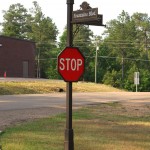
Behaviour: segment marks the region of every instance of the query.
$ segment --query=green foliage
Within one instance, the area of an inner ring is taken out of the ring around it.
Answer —
[[[35,0],[33,3],[34,5],[34,9],[33,7],[30,11],[32,15],[31,19],[30,17],[31,23],[31,27],[32,31],[29,34],[29,38],[36,42],[37,48],[36,54],[38,63],[37,65],[37,69],[41,75],[39,74],[38,76],[40,77],[49,78],[49,71],[51,67],[50,66],[54,64],[52,63],[51,63],[49,59],[57,56],[55,55],[54,55],[52,51],[55,49],[56,51],[56,46],[55,44],[58,33],[57,27],[55,25],[52,21],[52,19],[48,17],[45,17],[41,9],[41,8]]]
[[[27,39],[28,37],[27,38],[27,33],[30,32],[30,28],[29,21],[30,14],[28,14],[28,12],[26,8],[24,8],[24,6],[19,3],[15,4],[14,4],[10,6],[8,11],[3,11],[4,15],[3,16],[4,22],[2,24],[2,34],[7,36],[20,38],[23,39]]]
[[[145,92],[149,92],[150,90],[150,71],[149,70],[141,69],[140,72],[140,81],[139,90]]]
[[[134,64],[127,72],[127,76],[124,82],[124,88],[129,90],[130,91],[135,91],[134,78],[134,72],[139,72],[139,71],[136,64]]]
[[[57,60],[55,59],[50,59],[49,62],[49,66],[47,68],[45,74],[46,72],[46,77],[50,79],[61,79],[61,78],[58,72],[57,67]]]
[[[36,44],[36,55],[37,67],[36,65],[37,70],[37,74],[39,77],[43,77],[47,78],[48,76],[47,71],[48,73],[49,65],[49,60],[52,56],[53,55],[56,59],[56,55],[54,55],[50,52],[54,49],[56,50],[56,40],[58,33],[57,27],[50,17],[45,17],[40,6],[39,5],[35,0],[33,3],[34,7],[32,8],[28,11],[24,6],[19,3],[11,5],[7,11],[4,11],[4,21],[2,24],[3,29],[2,30],[2,34],[7,36],[19,38],[24,39],[28,39],[34,41]]]
[[[59,46],[62,51],[66,46],[67,42],[67,29],[65,28],[63,33],[60,37],[60,41]]]
[[[103,83],[107,85],[112,85],[114,87],[118,87],[121,79],[120,80],[120,75],[117,71],[113,70],[111,71],[113,72],[107,71],[105,75],[104,74]]]
[[[150,29],[150,20],[147,14],[138,13],[134,13],[131,17],[127,12],[123,11],[122,12],[118,17],[117,19],[114,19],[109,22],[108,22],[106,31],[107,35],[104,40],[104,44],[105,42],[107,44],[107,48],[109,52],[107,55],[107,60],[108,64],[107,65],[104,61],[103,63],[108,71],[104,73],[103,80],[102,80],[105,84],[109,84],[116,87],[121,87],[131,91],[135,91],[134,78],[134,72],[139,70],[140,74],[140,83],[139,87],[140,91],[149,91],[149,72],[150,74],[149,67],[149,54],[148,50],[149,44],[150,35],[149,37]]]

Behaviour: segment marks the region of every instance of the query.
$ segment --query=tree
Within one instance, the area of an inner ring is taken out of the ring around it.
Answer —
[[[107,49],[109,52],[107,56],[109,61],[110,58],[115,59],[114,60],[109,68],[105,67],[110,70],[104,75],[103,82],[108,84],[110,81],[110,84],[125,88],[129,90],[134,90],[133,79],[134,70],[135,71],[139,71],[141,75],[141,80],[142,82],[140,88],[141,91],[145,91],[149,89],[148,84],[149,80],[148,76],[149,72],[149,56],[148,52],[150,31],[150,19],[147,14],[138,13],[134,13],[131,17],[127,12],[121,11],[123,12],[119,15],[117,19],[114,19],[107,23],[107,30],[104,32],[108,34],[107,35],[103,42],[107,44]],[[117,75],[121,74],[122,78],[122,80],[118,80],[120,77]],[[119,84],[114,84],[117,82],[115,81],[120,82]]]
[[[24,7],[24,6],[19,3],[16,4],[14,4],[10,6],[8,11],[3,11],[4,15],[3,14],[4,22],[2,24],[2,34],[8,36],[24,39],[25,39],[29,38],[27,36],[28,31],[29,33],[30,27],[28,19],[31,16],[28,13],[27,9],[25,8]]]
[[[56,27],[55,23],[53,23],[51,18],[47,17],[46,18],[42,11],[42,10],[38,3],[35,1],[32,3],[34,4],[34,8],[30,9],[31,17],[30,16],[31,27],[31,31],[28,35],[28,37],[32,40],[36,42],[37,49],[36,53],[37,65],[37,76],[40,77],[48,77],[47,71],[50,65],[50,59],[53,57],[51,51],[56,48],[56,40],[58,33],[57,27]]]
[[[136,35],[137,34],[134,22],[131,18],[127,12],[123,11],[122,12],[118,17],[117,19],[112,20],[109,22],[108,23],[106,33],[109,35],[105,38],[105,42],[107,42],[110,50],[109,56],[119,58],[114,60],[117,61],[115,69],[116,68],[117,70],[115,71],[122,72],[122,80],[120,83],[120,87],[124,88],[124,81],[126,77],[125,70],[126,72],[129,68],[129,64],[127,64],[131,62],[126,61],[126,58],[131,58],[135,57],[139,55],[139,50],[134,48],[134,43]]]
[[[89,26],[83,25],[74,25],[74,46],[80,47],[79,48],[81,52],[82,52],[85,57],[85,71],[83,76],[83,80],[88,81],[94,81],[94,71],[95,69],[94,70],[95,58],[94,60],[95,52],[95,47],[93,47],[93,45],[92,40],[91,40],[93,36],[93,32],[89,29]],[[79,32],[76,32],[77,31]]]
[[[67,44],[67,28],[65,27],[63,32],[61,36],[58,38],[60,39],[59,46],[61,50],[65,49],[65,48]]]
[[[52,19],[48,17],[45,17],[45,16],[42,11],[40,6],[39,5],[35,0],[33,3],[34,4],[34,8],[30,9],[31,14],[30,23],[31,21],[32,32],[31,32],[29,37],[33,40],[37,42],[47,41],[49,43],[55,42],[58,34],[58,31],[56,26],[55,23],[53,23]]]
[[[132,16],[132,20],[134,21],[137,33],[137,41],[135,42],[138,42],[141,48],[145,50],[146,56],[148,60],[149,57],[148,50],[150,39],[150,19],[148,15],[149,14],[138,13],[134,13]]]

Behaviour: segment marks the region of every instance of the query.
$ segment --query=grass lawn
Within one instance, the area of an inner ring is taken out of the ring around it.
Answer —
[[[63,89],[63,91],[66,91],[66,83],[62,81],[54,80],[51,80],[47,81],[23,81],[19,82],[13,81],[0,82],[0,95],[4,95],[21,94],[40,94],[47,93],[58,92],[59,89]],[[101,84],[90,83],[84,82],[76,82],[78,83],[73,83],[73,91],[78,92],[121,92],[121,90],[114,88],[113,87]]]
[[[73,112],[73,122],[74,136],[75,150],[150,150],[150,107],[148,106],[139,107],[131,106],[127,106],[116,102],[114,103],[102,104],[85,107],[79,110]],[[64,139],[65,119],[65,115],[61,114],[54,117],[47,118],[34,121],[23,124],[18,125],[14,127],[6,129],[5,132],[0,135],[0,142],[4,150],[64,150]]]

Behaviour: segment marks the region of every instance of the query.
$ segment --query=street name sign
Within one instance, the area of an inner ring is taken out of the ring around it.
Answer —
[[[94,9],[81,10],[73,11],[73,13],[72,18],[73,16],[72,21],[75,22],[82,22],[96,20],[98,16],[98,8],[92,8]]]
[[[105,26],[101,24],[103,24],[103,15],[98,14],[98,8],[91,8],[93,9],[81,10],[73,11],[72,19],[72,23],[75,24],[79,24],[90,25],[101,26]]]

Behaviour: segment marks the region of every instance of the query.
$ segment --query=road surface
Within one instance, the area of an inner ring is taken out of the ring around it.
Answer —
[[[42,94],[22,95],[8,95],[0,96],[0,131],[11,125],[18,124],[16,123],[24,122],[29,120],[33,120],[33,119],[46,117],[60,113],[65,112],[66,106],[66,94],[64,93],[54,93],[52,94]],[[100,93],[95,92],[97,93],[73,93],[73,109],[79,108],[84,106],[96,104],[101,103],[113,102],[117,101],[122,103],[126,103],[134,105],[150,105],[150,92],[144,93],[145,92],[140,93],[126,92],[104,92]]]
[[[51,107],[65,107],[66,99],[66,94],[64,93],[54,93],[50,94],[40,94],[20,95],[8,95],[0,96],[0,110],[12,110],[21,109],[32,108]],[[95,92],[97,93],[73,93],[73,107],[83,106],[91,104],[99,103],[104,102],[102,103],[116,101],[122,102],[137,103],[142,103],[149,104],[150,102],[150,92],[144,93],[123,92],[115,92],[117,93],[111,92],[105,92],[100,93]]]

